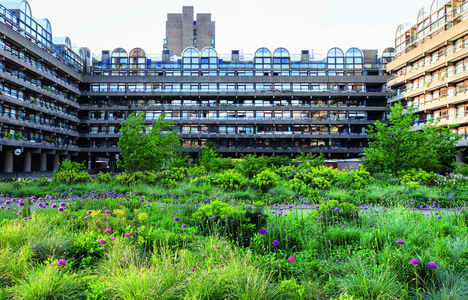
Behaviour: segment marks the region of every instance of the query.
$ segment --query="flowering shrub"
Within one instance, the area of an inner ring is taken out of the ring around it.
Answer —
[[[211,218],[216,217],[215,220],[220,219],[220,220],[228,218],[234,220],[238,221],[242,220],[247,221],[247,219],[245,216],[245,211],[239,207],[235,207],[228,204],[224,202],[217,200],[208,205],[202,206],[199,210],[192,214],[195,219],[202,220],[206,220]]]
[[[136,173],[132,173],[125,172],[115,175],[115,178],[118,183],[124,185],[128,186],[139,183],[139,179],[136,175]]]
[[[254,178],[256,185],[260,187],[260,189],[264,191],[269,189],[278,185],[278,179],[276,175],[273,171],[267,169],[256,175],[255,176]]]
[[[205,185],[210,183],[211,179],[209,175],[205,176],[196,177],[191,179],[190,178],[190,183],[194,184],[198,186]]]
[[[338,181],[336,184],[336,186],[344,188],[360,189],[365,188],[368,184],[374,180],[371,176],[369,172],[360,165],[360,168],[355,170],[350,170],[346,169],[341,171],[338,175]]]
[[[273,169],[275,172],[277,174],[282,177],[286,177],[290,174],[295,170],[295,167],[291,165],[282,165],[284,166],[277,167]]]
[[[112,181],[112,177],[110,173],[104,173],[100,171],[97,176],[96,179],[99,183],[110,183]]]
[[[236,172],[235,170],[231,169],[218,174],[217,175],[213,180],[214,183],[218,184],[222,188],[228,190],[238,189],[242,187],[246,184],[245,180],[241,174]]]

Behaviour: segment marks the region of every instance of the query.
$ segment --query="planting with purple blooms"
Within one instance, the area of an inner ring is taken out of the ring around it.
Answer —
[[[124,173],[112,177],[103,174],[89,182],[67,183],[24,180],[0,185],[0,299],[342,299],[468,299],[468,219],[465,213],[468,189],[467,179],[462,173],[439,175],[419,170],[406,171],[395,177],[384,174],[371,174],[364,169],[339,171],[322,165],[321,158],[302,154],[300,165],[286,158],[244,157],[242,161],[233,161],[231,166],[210,171],[203,166],[169,169],[156,173],[148,172]],[[258,169],[249,167],[256,164],[264,167]]]

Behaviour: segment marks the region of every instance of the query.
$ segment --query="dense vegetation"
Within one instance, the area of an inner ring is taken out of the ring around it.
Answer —
[[[199,164],[188,168],[176,167],[158,172],[145,171],[115,175],[101,174],[94,178],[79,170],[79,164],[65,161],[51,182],[45,178],[0,184],[3,203],[0,208],[0,298],[11,299],[419,299],[466,299],[468,295],[468,249],[465,204],[468,199],[468,180],[466,166],[459,167],[454,173],[442,175],[415,169],[400,171],[397,177],[380,173],[371,174],[364,169],[339,171],[323,165],[323,158],[302,154],[295,162],[286,157],[259,157],[248,155],[236,161],[220,157],[214,148],[204,152],[211,159],[201,158]]]

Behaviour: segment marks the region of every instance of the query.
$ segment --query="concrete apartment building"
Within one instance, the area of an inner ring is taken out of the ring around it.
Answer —
[[[458,142],[458,146],[463,147],[468,146],[468,95],[467,91],[468,83],[468,0],[457,0],[445,1],[433,0],[429,7],[422,8],[417,15],[415,24],[398,26],[395,37],[395,60],[387,64],[387,71],[393,75],[389,80],[387,86],[396,91],[388,97],[390,106],[396,102],[401,102],[405,105],[414,105],[417,109],[419,116],[414,128],[419,130],[428,120],[440,118],[441,124],[450,125],[460,124],[455,130],[459,135],[463,135],[464,139]],[[460,155],[458,159],[464,159],[464,155]]]
[[[2,111],[0,117],[1,134],[0,143],[0,170],[4,176],[15,171],[39,173],[55,169],[60,161],[68,157],[78,162],[87,161],[90,169],[96,170],[104,160],[112,172],[116,170],[115,158],[120,151],[117,146],[121,122],[134,112],[145,112],[145,124],[150,126],[164,112],[167,119],[173,121],[186,149],[194,158],[207,140],[218,144],[223,155],[236,157],[248,153],[271,155],[295,155],[300,150],[304,152],[322,153],[331,158],[359,157],[368,141],[366,127],[377,120],[385,120],[388,111],[385,66],[394,58],[394,48],[387,48],[381,54],[376,50],[347,49],[331,48],[324,60],[311,61],[308,49],[294,55],[284,48],[273,49],[259,48],[252,56],[233,49],[229,55],[218,54],[213,45],[191,44],[171,60],[170,50],[163,50],[161,55],[150,55],[142,48],[103,50],[100,56],[93,56],[88,48],[73,48],[70,39],[53,37],[50,23],[45,19],[34,19],[27,1],[3,1],[0,6],[0,86]],[[214,25],[209,16],[197,14],[197,37],[200,31],[200,19],[212,24],[211,33],[214,38]],[[190,20],[194,9],[183,7],[184,19]],[[13,158],[16,148],[22,151],[17,164]],[[172,33],[167,35],[169,46]],[[173,18],[169,13],[168,24]]]

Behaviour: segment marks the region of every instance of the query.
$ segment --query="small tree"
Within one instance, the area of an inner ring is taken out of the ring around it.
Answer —
[[[122,159],[117,162],[119,167],[131,172],[139,170],[160,170],[163,166],[165,162],[170,162],[174,155],[180,151],[180,146],[181,140],[177,135],[178,131],[172,130],[172,125],[176,124],[165,120],[165,114],[160,115],[156,123],[154,123],[151,130],[143,124],[144,118],[142,113],[131,114],[128,119],[122,122],[121,131],[122,135],[119,140],[118,146],[121,150]]]
[[[415,109],[413,106],[405,108],[398,102],[391,110],[389,118],[391,124],[385,124],[378,121],[369,127],[367,131],[370,139],[372,139],[365,151],[365,155],[363,161],[367,169],[374,171],[389,173],[396,176],[398,171],[419,168],[429,172],[445,172],[449,170],[457,152],[455,142],[460,138],[448,127],[438,126],[436,121],[430,122],[424,126],[422,131],[412,130],[412,123],[418,118],[415,114]]]

